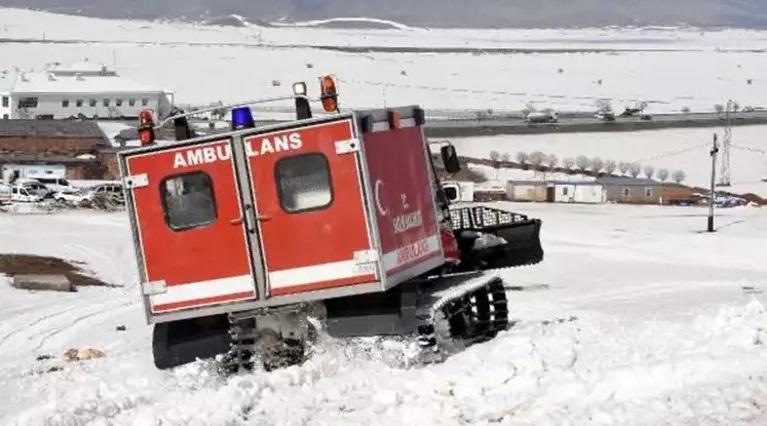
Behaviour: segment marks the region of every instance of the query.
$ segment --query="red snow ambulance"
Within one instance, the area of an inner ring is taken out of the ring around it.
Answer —
[[[256,127],[249,106],[262,100],[232,106],[232,131],[197,137],[186,118],[206,110],[178,114],[157,125],[150,111],[142,112],[138,132],[142,147],[120,152],[119,158],[140,272],[142,294],[148,321],[154,324],[153,349],[156,367],[166,368],[225,353],[226,365],[250,368],[257,361],[270,368],[303,360],[310,329],[307,315],[320,315],[332,336],[413,334],[434,354],[444,339],[483,340],[508,326],[508,313],[502,279],[481,270],[535,263],[543,258],[539,238],[540,220],[482,205],[468,205],[450,210],[440,186],[424,130],[424,111],[417,106],[339,113],[334,79],[321,78],[323,115],[314,118],[303,82],[294,85],[297,120],[288,123]],[[447,173],[460,169],[455,148],[446,144],[440,151]],[[155,141],[156,135],[172,122],[177,141]]]

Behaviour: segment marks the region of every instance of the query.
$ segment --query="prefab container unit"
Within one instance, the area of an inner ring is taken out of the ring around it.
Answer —
[[[361,111],[165,144],[156,144],[119,153],[136,248],[148,322],[160,322],[359,294],[380,292],[445,264],[437,217],[435,179],[422,126],[424,112],[415,106],[395,110]]]
[[[558,182],[554,184],[555,197],[554,201],[560,203],[571,203],[594,204],[606,203],[606,192],[603,186],[599,184],[591,182]]]
[[[531,202],[539,202],[554,201],[549,199],[548,183],[542,181],[538,182],[528,181],[508,181],[506,188],[506,193],[507,197],[510,201]]]

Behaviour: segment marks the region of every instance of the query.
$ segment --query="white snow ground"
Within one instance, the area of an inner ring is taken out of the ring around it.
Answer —
[[[509,154],[511,160],[515,161],[516,153],[540,151],[557,156],[560,162],[564,159],[584,155],[590,158],[599,157],[605,161],[609,159],[619,162],[639,162],[643,165],[653,165],[656,171],[664,167],[671,172],[675,170],[683,170],[687,177],[683,183],[692,186],[709,187],[711,164],[709,153],[714,132],[718,134],[721,145],[723,138],[723,128],[687,128],[630,132],[572,133],[533,135],[507,135],[450,139],[460,155],[488,159],[491,151]],[[730,157],[732,187],[722,189],[737,193],[754,193],[767,198],[767,174],[767,126],[739,126],[732,129],[732,146]],[[542,178],[531,172],[514,170],[502,171],[497,175],[501,179],[521,179]],[[720,173],[721,161],[717,166],[717,173]],[[490,174],[491,179],[495,177],[494,169]]]
[[[151,363],[150,328],[144,324],[125,213],[80,212],[52,215],[0,215],[0,253],[34,253],[81,261],[101,279],[121,287],[84,289],[72,294],[18,291],[0,277],[0,422],[6,425],[197,425],[278,424],[282,425],[501,424],[527,425],[648,424],[763,424],[767,419],[767,313],[765,309],[767,217],[762,209],[742,208],[719,211],[717,234],[700,233],[705,224],[705,209],[692,208],[508,204],[514,209],[544,219],[542,237],[547,256],[542,264],[502,272],[509,283],[525,290],[509,290],[512,315],[518,324],[488,343],[474,346],[436,366],[408,367],[412,346],[394,339],[333,340],[321,334],[313,357],[303,365],[274,372],[220,378],[208,361],[166,371],[156,371]],[[70,364],[61,361],[64,350],[88,345],[105,350],[106,358]],[[35,361],[40,354],[51,354],[54,360]],[[47,372],[54,365],[64,369]]]
[[[764,49],[765,31],[733,30],[709,31],[692,28],[596,28],[576,30],[516,30],[418,29],[365,30],[251,26],[243,28],[206,26],[191,24],[97,19],[0,8],[0,39],[17,41],[0,43],[1,68],[40,69],[50,62],[76,63],[86,59],[116,67],[123,77],[148,85],[173,91],[177,103],[205,105],[221,100],[227,102],[288,94],[291,82],[309,81],[311,90],[316,90],[316,77],[328,73],[337,73],[342,107],[378,107],[388,104],[422,104],[429,113],[464,113],[468,110],[518,111],[531,101],[538,107],[577,111],[594,111],[597,98],[610,98],[618,110],[639,100],[650,101],[649,113],[678,112],[686,107],[699,112],[714,111],[714,106],[735,98],[742,106],[766,106],[767,82],[761,77],[767,65]],[[504,48],[527,49],[533,53],[494,54],[480,53],[412,53],[344,52],[315,49],[316,45],[341,47]]]

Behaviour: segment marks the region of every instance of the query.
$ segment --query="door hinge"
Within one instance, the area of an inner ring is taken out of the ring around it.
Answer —
[[[360,140],[356,138],[345,140],[335,142],[336,154],[343,154],[357,152],[360,150]]]
[[[135,175],[127,176],[123,178],[123,183],[126,188],[131,189],[145,187],[149,185],[148,175],[144,173],[145,174],[139,174]]]
[[[145,283],[142,283],[142,293],[147,296],[163,294],[167,292],[167,286],[165,280],[161,280],[157,281],[153,281]]]
[[[379,261],[378,250],[361,250],[359,251],[355,251],[353,256],[355,263],[360,264],[375,262]]]

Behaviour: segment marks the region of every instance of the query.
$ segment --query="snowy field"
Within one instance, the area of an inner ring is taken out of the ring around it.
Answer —
[[[639,162],[642,166],[651,165],[657,170],[663,168],[684,171],[687,177],[683,184],[708,188],[710,181],[711,160],[709,155],[713,134],[718,133],[721,144],[724,131],[720,128],[689,128],[630,132],[574,133],[531,135],[509,135],[450,139],[460,155],[488,159],[491,151],[509,155],[511,160],[515,161],[516,153],[539,151],[557,156],[560,161],[568,157],[573,159],[581,155],[619,162]],[[731,155],[731,187],[725,190],[737,193],[754,193],[767,198],[767,176],[767,126],[741,126],[733,128]],[[541,179],[532,172],[516,170],[501,170],[498,179]],[[495,171],[491,169],[489,178],[495,178]]]
[[[306,364],[275,372],[220,378],[209,363],[201,362],[161,373],[151,365],[150,328],[144,324],[125,213],[74,212],[56,215],[0,215],[0,252],[59,256],[81,262],[99,278],[118,287],[83,288],[73,294],[33,293],[14,289],[0,276],[0,424],[7,425],[196,425],[281,424],[309,425],[474,424],[554,425],[620,424],[625,425],[728,425],[763,424],[767,418],[767,297],[767,265],[764,254],[767,220],[763,209],[743,208],[719,211],[717,234],[704,234],[705,209],[691,208],[509,204],[514,209],[543,219],[544,262],[539,265],[502,272],[509,284],[523,288],[509,290],[514,327],[486,344],[474,346],[436,366],[407,366],[411,345],[394,340],[340,341],[321,334],[312,358]],[[79,363],[64,363],[61,355],[71,347],[98,347],[107,357]],[[35,357],[46,354],[54,359],[37,361]]]
[[[77,63],[85,58],[115,67],[125,77],[174,92],[179,104],[199,104],[287,94],[293,81],[305,80],[313,83],[320,74],[337,73],[342,107],[378,107],[388,104],[422,104],[430,114],[458,115],[470,110],[518,111],[531,101],[539,108],[551,107],[566,111],[594,111],[597,99],[610,98],[617,110],[641,100],[649,102],[649,113],[678,112],[687,107],[693,111],[708,112],[729,99],[735,99],[743,106],[767,106],[767,83],[762,76],[767,64],[764,48],[767,32],[740,30],[705,31],[692,28],[613,28],[570,30],[480,30],[404,28],[385,30],[369,30],[247,26],[243,28],[97,19],[0,8],[0,57],[4,58],[1,68],[40,69],[48,62]],[[466,53],[433,52],[329,51],[319,47],[371,48],[479,49]],[[482,49],[521,49],[518,53],[484,53]]]

